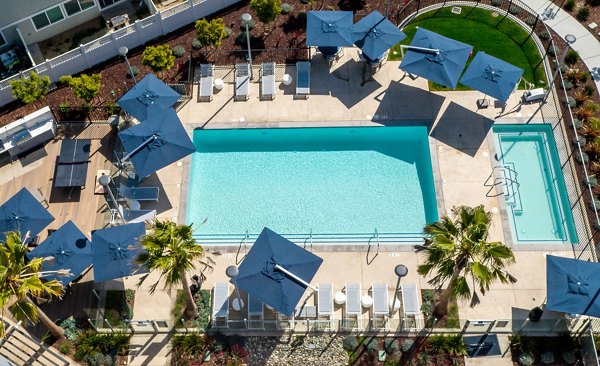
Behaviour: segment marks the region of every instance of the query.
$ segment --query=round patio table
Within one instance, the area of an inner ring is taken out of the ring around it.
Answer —
[[[366,308],[370,308],[373,304],[373,298],[369,295],[364,295],[361,299],[361,303],[362,307]]]
[[[289,74],[285,74],[283,77],[283,84],[286,85],[290,85],[292,82],[292,76]]]
[[[391,312],[394,313],[399,310],[400,306],[400,301],[397,297],[394,303],[394,298],[393,298],[389,300],[389,307]],[[393,309],[392,307],[393,305]]]
[[[334,297],[334,302],[338,305],[342,305],[346,303],[346,294],[342,292],[337,292]]]
[[[218,78],[214,80],[214,87],[218,90],[222,90],[224,85],[224,81],[220,78]]]

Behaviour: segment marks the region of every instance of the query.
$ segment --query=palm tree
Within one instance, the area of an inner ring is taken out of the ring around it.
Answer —
[[[168,220],[163,221],[154,220],[152,232],[142,239],[141,244],[144,251],[140,253],[136,261],[152,271],[156,270],[160,272],[160,276],[157,282],[151,285],[150,293],[154,292],[160,281],[164,279],[164,288],[170,290],[175,286],[182,285],[185,296],[186,308],[184,315],[187,320],[192,320],[197,310],[197,306],[192,295],[187,275],[194,268],[194,261],[199,260],[204,256],[203,248],[192,237],[193,232],[191,225],[180,225]],[[206,268],[211,267],[210,263],[200,262]],[[138,283],[139,287],[147,276]]]
[[[433,312],[436,319],[440,319],[446,315],[450,298],[455,296],[472,300],[471,307],[478,303],[478,297],[476,291],[471,292],[468,282],[467,277],[471,278],[474,286],[477,286],[483,295],[489,288],[491,283],[498,280],[504,283],[513,283],[517,280],[504,270],[505,266],[515,261],[512,249],[499,242],[487,242],[492,215],[484,209],[483,204],[475,207],[460,206],[452,209],[454,219],[448,216],[443,216],[440,221],[426,225],[424,231],[426,235],[424,245],[414,247],[419,251],[423,251],[427,257],[425,263],[418,266],[417,270],[419,274],[424,276],[435,272],[429,283],[440,288],[447,282],[446,287],[439,298]]]
[[[25,322],[29,321],[35,323],[39,320],[58,339],[64,337],[64,329],[54,323],[31,299],[43,297],[61,297],[63,288],[62,284],[56,280],[42,281],[42,277],[63,273],[68,275],[68,271],[42,271],[42,264],[45,258],[35,258],[29,261],[26,258],[27,248],[22,242],[20,234],[15,232],[10,232],[6,235],[5,244],[0,246],[0,314],[4,320],[6,307],[16,320]],[[0,322],[0,338],[5,334],[4,322]]]

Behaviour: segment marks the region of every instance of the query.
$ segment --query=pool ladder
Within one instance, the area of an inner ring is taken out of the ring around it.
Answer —
[[[512,206],[514,215],[521,215],[523,211],[521,199],[519,191],[520,185],[517,179],[518,174],[514,168],[514,164],[508,163],[502,166],[495,166],[494,170],[498,169],[499,177],[495,181],[495,185],[501,184],[503,188],[503,192],[506,200],[507,205]]]

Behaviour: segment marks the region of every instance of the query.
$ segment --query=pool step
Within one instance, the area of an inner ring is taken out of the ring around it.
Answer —
[[[499,167],[500,178],[500,182],[503,186],[506,203],[507,205],[512,207],[513,214],[519,216],[523,214],[522,204],[519,189],[519,183],[517,180],[517,176],[518,174],[515,169],[513,163],[508,163],[503,166]]]

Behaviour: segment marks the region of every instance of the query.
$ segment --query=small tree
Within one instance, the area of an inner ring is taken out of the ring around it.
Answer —
[[[44,76],[40,77],[36,72],[30,70],[29,78],[23,78],[16,80],[9,81],[9,85],[11,86],[13,96],[26,104],[31,104],[45,97],[48,92],[51,81],[48,76]]]
[[[267,23],[271,22],[275,20],[277,15],[281,13],[281,0],[251,0],[250,5],[251,9],[255,11],[258,17],[263,23]]]
[[[169,69],[174,66],[175,58],[169,44],[164,45],[154,46],[150,46],[145,49],[143,53],[142,63],[147,66],[151,68],[154,72],[161,72]]]
[[[201,19],[196,21],[195,26],[197,33],[197,38],[203,46],[210,46],[219,47],[221,44],[223,38],[225,38],[226,34],[223,18],[218,18],[210,21],[210,22],[205,19]]]
[[[59,81],[68,85],[74,89],[74,93],[76,97],[82,99],[88,104],[94,99],[100,90],[102,83],[102,74],[94,74],[90,75],[83,74],[79,77],[65,76],[60,77]]]

